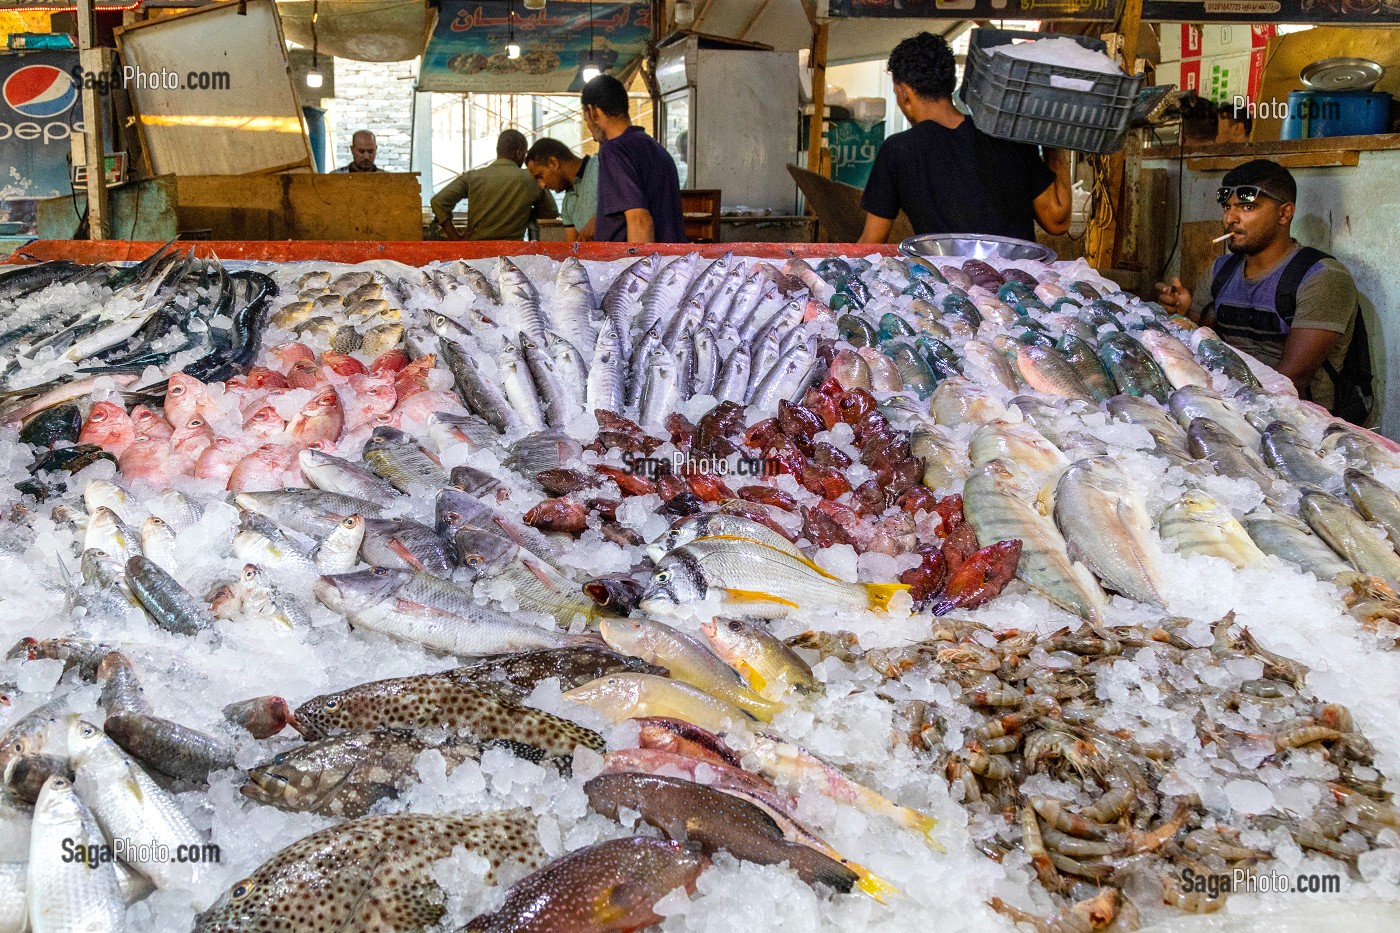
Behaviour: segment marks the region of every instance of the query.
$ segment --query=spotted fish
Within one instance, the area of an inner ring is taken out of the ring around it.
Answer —
[[[534,816],[522,810],[469,815],[411,814],[366,817],[329,827],[290,845],[233,887],[196,920],[195,933],[270,933],[294,929],[306,933],[421,930],[434,926],[445,914],[444,895],[432,876],[432,865],[460,846],[489,860],[488,883],[504,864],[534,870],[547,860],[537,840]]]

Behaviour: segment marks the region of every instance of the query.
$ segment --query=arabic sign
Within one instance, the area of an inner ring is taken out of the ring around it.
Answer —
[[[977,20],[1017,19],[1022,20],[1082,20],[1111,22],[1115,19],[1116,0],[821,0],[827,16],[834,18],[862,18],[866,17]]]
[[[653,31],[649,0],[626,2],[550,3],[544,11],[522,10],[522,3],[505,0],[443,0],[437,25],[424,53],[419,85],[420,91],[560,94],[578,89],[578,71],[591,52],[596,65],[615,75],[644,53]],[[522,55],[511,60],[505,52],[511,28]]]

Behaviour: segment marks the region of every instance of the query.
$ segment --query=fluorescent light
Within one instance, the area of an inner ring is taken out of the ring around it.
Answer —
[[[590,62],[584,65],[581,71],[582,80],[586,83],[598,77],[603,73],[597,65]]]
[[[319,71],[309,71],[305,76],[305,82],[308,88],[319,88],[323,86],[323,77]]]
[[[546,0],[524,0],[523,5],[525,9],[534,10],[543,10],[546,6]]]
[[[519,44],[513,42],[506,45],[506,52],[508,59],[518,59],[521,55],[521,48]]]

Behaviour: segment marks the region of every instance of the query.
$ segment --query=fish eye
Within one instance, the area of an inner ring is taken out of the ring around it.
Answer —
[[[473,554],[466,557],[464,563],[474,567],[484,564],[485,560],[482,554]]]
[[[743,623],[737,620],[730,620],[727,624],[728,629],[733,632],[737,632],[741,631],[743,627]]]
[[[256,886],[254,882],[250,880],[244,880],[235,885],[231,892],[232,899],[236,901],[243,900],[252,893]]]
[[[56,776],[53,780],[53,786],[60,789],[65,789],[70,786],[70,782],[65,778]]]
[[[327,700],[326,700],[324,705],[326,710],[336,710],[339,706],[339,698],[332,698]]]
[[[352,528],[356,526],[356,521],[354,517],[346,519],[342,524],[343,527],[348,528]]]
[[[671,579],[672,573],[670,570],[661,570],[656,573],[654,577],[655,582],[660,583],[666,583]]]
[[[373,571],[374,575],[382,577],[390,575],[390,570],[387,568],[374,568]]]
[[[444,518],[447,523],[452,524],[456,524],[461,522],[462,518],[461,514],[455,511],[451,511],[444,513]]]
[[[173,395],[179,395],[184,393],[184,387],[178,385],[169,389],[168,394]]]

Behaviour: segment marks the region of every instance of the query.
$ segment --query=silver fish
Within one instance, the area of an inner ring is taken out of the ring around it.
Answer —
[[[108,844],[92,813],[67,778],[55,775],[46,781],[35,807],[33,829],[28,850],[29,868],[26,879],[26,898],[29,903],[29,928],[36,933],[67,933],[125,931],[125,910],[114,861],[100,861],[91,865],[75,865],[65,853],[76,851],[93,851]]]
[[[790,351],[780,359],[756,385],[750,403],[759,410],[775,409],[780,400],[795,401],[805,389],[815,368],[816,359],[814,342],[808,341]]]
[[[542,341],[545,332],[552,326],[535,287],[527,275],[507,257],[500,257],[498,269],[498,281],[504,306],[516,315],[521,328],[536,341]]]
[[[517,346],[505,339],[499,361],[502,371],[505,397],[523,424],[528,428],[537,430],[545,426],[543,407],[526,362]]]
[[[587,271],[583,264],[573,257],[566,257],[560,264],[555,278],[556,295],[553,307],[553,315],[561,336],[575,346],[590,346],[595,339],[591,320],[598,303]]]
[[[542,339],[538,344],[526,334],[520,333],[520,348],[524,357],[546,421],[552,427],[561,427],[565,425],[572,413],[569,394],[554,361]]]
[[[720,401],[732,401],[743,403],[747,401],[750,372],[750,352],[744,344],[738,344],[730,353],[719,373],[713,395]]]
[[[676,409],[680,395],[679,375],[675,357],[664,347],[658,347],[649,361],[640,400],[639,420],[643,428],[654,430],[663,426],[668,415]]]

